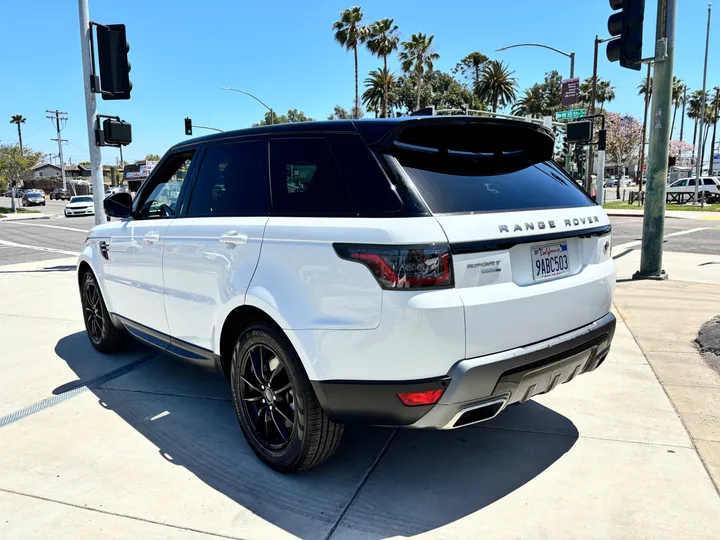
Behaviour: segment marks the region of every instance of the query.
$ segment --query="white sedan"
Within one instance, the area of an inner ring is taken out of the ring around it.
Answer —
[[[70,199],[64,210],[65,217],[87,215],[94,215],[94,205],[92,196],[75,196]]]

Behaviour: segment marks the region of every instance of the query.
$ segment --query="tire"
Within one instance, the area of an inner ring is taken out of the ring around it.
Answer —
[[[95,277],[92,272],[88,270],[83,277],[80,291],[83,316],[88,337],[94,348],[103,353],[112,353],[124,349],[130,339],[129,334],[124,330],[116,328],[111,321],[101,292]]]
[[[345,427],[330,420],[322,409],[296,352],[282,331],[263,323],[250,325],[238,338],[233,352],[231,368],[231,382],[233,399],[240,426],[253,452],[267,465],[278,472],[289,473],[306,470],[316,466],[328,459],[338,448]]]

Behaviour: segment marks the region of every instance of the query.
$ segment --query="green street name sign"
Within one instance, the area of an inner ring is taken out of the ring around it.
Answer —
[[[579,118],[586,116],[586,109],[574,109],[572,110],[560,111],[556,113],[556,120],[567,120]]]

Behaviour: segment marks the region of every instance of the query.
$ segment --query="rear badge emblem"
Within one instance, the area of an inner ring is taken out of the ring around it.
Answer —
[[[486,273],[499,272],[503,269],[500,268],[500,260],[496,260],[494,261],[487,261],[476,263],[468,264],[467,267],[468,269],[481,268],[480,273]]]

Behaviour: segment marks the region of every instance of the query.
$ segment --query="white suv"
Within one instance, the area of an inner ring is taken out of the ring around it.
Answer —
[[[181,358],[219,369],[230,382],[241,429],[255,453],[270,466],[285,473],[317,466],[336,450],[346,422],[415,428],[451,429],[490,419],[511,403],[522,402],[598,367],[608,354],[616,323],[611,310],[615,276],[608,216],[552,160],[553,134],[530,123],[466,117],[407,117],[383,120],[315,122],[255,128],[209,136],[178,144],[167,153],[132,201],[128,193],[116,193],[104,201],[107,214],[118,219],[92,229],[78,263],[79,280],[87,330],[95,349],[108,352],[118,349],[130,335]]]

